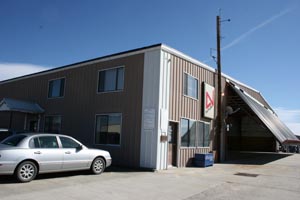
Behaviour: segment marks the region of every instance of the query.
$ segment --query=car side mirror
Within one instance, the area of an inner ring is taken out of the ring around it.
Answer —
[[[83,149],[82,145],[80,145],[76,147],[76,150],[79,151]]]

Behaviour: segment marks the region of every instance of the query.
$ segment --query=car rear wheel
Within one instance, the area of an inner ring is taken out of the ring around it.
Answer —
[[[105,162],[103,158],[99,157],[95,158],[91,166],[91,172],[94,174],[101,174],[105,169]]]
[[[37,173],[37,167],[34,162],[29,161],[25,161],[20,164],[19,165],[16,170],[15,175],[18,181],[21,182],[29,182],[33,180],[36,177]]]

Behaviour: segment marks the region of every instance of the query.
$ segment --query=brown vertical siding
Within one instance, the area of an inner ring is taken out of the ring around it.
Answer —
[[[36,102],[46,111],[41,119],[41,129],[43,130],[45,115],[62,115],[62,122],[61,133],[73,136],[81,141],[88,146],[107,150],[111,153],[114,164],[133,167],[138,167],[140,158],[140,140],[143,80],[144,53],[116,59],[89,64],[84,64],[80,67],[67,69],[68,67],[63,70],[44,74],[34,77],[30,77],[23,79],[0,84],[0,99],[7,97]],[[121,146],[94,145],[95,118],[97,114],[103,114],[106,113],[122,113],[122,123]],[[98,70],[113,68],[120,66],[125,66],[124,83],[124,90],[121,92],[101,93],[97,94],[98,78]],[[63,98],[47,99],[48,85],[48,80],[65,77],[65,94]]]
[[[169,120],[179,122],[181,118],[187,118],[200,121],[212,122],[210,120],[202,117],[202,83],[205,82],[213,86],[214,86],[214,73],[208,70],[193,63],[176,56],[172,54],[171,58],[170,81],[170,89]],[[194,148],[183,148],[179,147],[177,158],[177,166],[180,167],[191,166],[195,153],[208,153],[211,149],[210,147],[200,148],[202,147]],[[192,76],[198,79],[198,99],[191,98],[184,95],[184,73],[187,73]],[[179,137],[180,135],[180,127],[179,129]],[[177,138],[180,140],[180,137]],[[213,136],[210,137],[213,138]]]
[[[202,116],[202,83],[205,82],[213,86],[214,86],[214,73],[208,70],[176,56],[172,55],[171,58],[171,66],[170,95],[171,93],[170,103],[169,120],[179,122],[181,117],[197,120],[208,121],[205,119]],[[198,94],[199,98],[195,99],[188,97],[184,95],[184,73],[187,73],[194,77],[198,79],[199,85],[198,84],[199,89]]]
[[[206,147],[202,148],[180,148],[179,153],[180,157],[179,155],[178,167],[186,167],[193,166],[193,159],[196,153],[207,153],[211,150],[210,149],[209,147]]]

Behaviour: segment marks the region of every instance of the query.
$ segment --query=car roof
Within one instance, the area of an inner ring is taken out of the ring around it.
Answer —
[[[29,133],[21,133],[17,135],[35,136],[62,136],[69,137],[71,136],[60,134],[48,133],[44,133],[38,132],[40,133],[31,132],[27,132]]]

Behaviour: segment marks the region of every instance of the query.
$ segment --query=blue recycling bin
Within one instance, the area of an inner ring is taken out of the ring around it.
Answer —
[[[194,163],[196,167],[204,167],[213,166],[214,161],[213,154],[214,153],[197,154],[199,153],[195,154]]]

